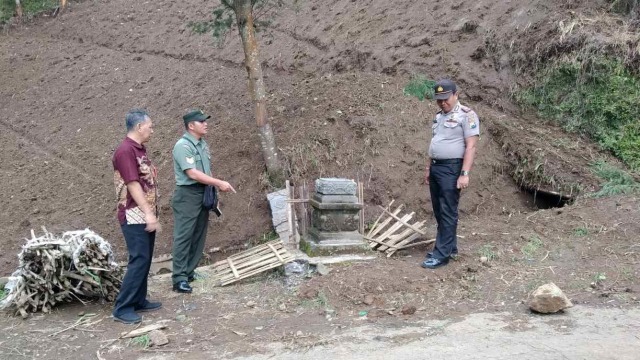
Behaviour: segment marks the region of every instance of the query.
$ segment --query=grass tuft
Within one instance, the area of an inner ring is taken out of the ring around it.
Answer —
[[[21,1],[24,13],[24,16],[33,16],[45,11],[53,10],[59,6],[59,0],[23,0]],[[0,25],[7,23],[15,14],[15,0],[0,0]]]
[[[143,348],[148,348],[151,344],[151,340],[149,335],[147,334],[130,339],[128,343],[128,346],[139,346]]]
[[[421,102],[426,98],[433,99],[435,94],[433,88],[435,86],[436,82],[427,78],[422,75],[414,75],[409,82],[403,89],[403,94],[409,96],[413,96],[417,97]]]
[[[593,195],[596,197],[601,197],[625,194],[640,193],[640,183],[636,182],[634,178],[626,172],[611,165],[604,161],[600,160],[595,162],[591,165],[594,173],[605,181],[600,190]]]

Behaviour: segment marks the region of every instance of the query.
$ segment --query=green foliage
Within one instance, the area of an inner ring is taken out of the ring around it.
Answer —
[[[621,133],[615,147],[615,154],[625,162],[632,169],[636,171],[640,171],[640,117],[637,121],[626,125],[622,128]]]
[[[0,301],[3,301],[9,294],[9,290],[4,288],[0,291]]]
[[[151,340],[149,335],[145,334],[131,339],[129,340],[128,345],[130,346],[134,345],[135,346],[139,346],[144,348],[148,348],[151,344]]]
[[[538,236],[534,235],[530,237],[530,238],[526,245],[522,247],[521,251],[524,256],[528,259],[533,259],[539,250],[543,245],[542,241]]]
[[[59,0],[23,0],[21,1],[24,13],[24,16],[32,16],[47,10],[53,10],[59,6]],[[15,12],[15,0],[0,0],[0,24],[3,24],[7,22],[14,16]]]
[[[535,107],[541,116],[551,119],[567,130],[587,135],[598,142],[602,147],[620,158],[633,169],[640,171],[640,80],[629,72],[619,60],[606,58],[594,58],[565,62],[552,65],[542,73],[536,86],[516,94],[516,99],[521,105]]]
[[[223,3],[213,10],[211,19],[206,21],[189,22],[188,25],[195,33],[202,34],[211,32],[212,36],[217,40],[219,44],[223,44],[226,35],[233,25],[235,17],[233,10]]]
[[[433,88],[435,86],[436,82],[427,78],[422,75],[414,75],[409,82],[403,89],[403,94],[409,96],[413,96],[417,97],[421,102],[426,98],[433,99],[435,94]]]
[[[301,301],[301,306],[309,308],[328,308],[329,306],[329,302],[327,296],[321,291],[319,291],[316,297],[312,299],[306,300]]]
[[[574,235],[576,236],[583,237],[588,235],[589,233],[588,229],[584,227],[579,227],[575,229],[574,230]]]
[[[607,2],[611,4],[610,7],[610,11],[624,15],[628,15],[632,13],[636,8],[640,7],[640,0],[607,0]]]
[[[249,246],[253,247],[256,246],[275,240],[277,240],[279,237],[278,233],[274,230],[270,230],[269,232],[266,232],[261,235],[257,235],[249,239]]]
[[[210,19],[203,21],[190,21],[188,24],[192,31],[199,34],[211,33],[218,45],[222,45],[228,32],[233,26],[236,20],[234,7],[235,3],[242,1],[226,0],[221,0],[221,4],[214,8],[212,11]],[[286,0],[245,0],[250,1],[253,8],[254,26],[256,32],[267,27],[273,22],[269,19],[263,20],[263,18],[271,16],[275,10],[286,5]],[[298,0],[290,0],[291,5],[297,5]]]
[[[491,261],[499,257],[498,256],[498,255],[494,249],[494,245],[489,244],[485,244],[479,249],[479,253],[481,257],[486,257],[488,261]]]
[[[592,168],[594,172],[598,177],[602,178],[605,182],[600,190],[593,195],[597,197],[608,196],[623,194],[640,193],[640,183],[636,182],[632,176],[625,172],[601,160],[593,163]]]

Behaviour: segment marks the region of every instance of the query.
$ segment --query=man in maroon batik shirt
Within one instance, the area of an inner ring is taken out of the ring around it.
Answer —
[[[139,323],[142,319],[136,312],[151,311],[161,308],[161,303],[147,300],[147,280],[152,258],[156,233],[160,228],[157,217],[157,197],[156,170],[149,159],[144,145],[149,139],[153,132],[151,119],[145,110],[133,109],[126,114],[125,121],[128,134],[115,151],[112,159],[114,168],[114,181],[118,198],[117,215],[125,240],[129,254],[127,269],[113,312],[113,319],[127,324]]]

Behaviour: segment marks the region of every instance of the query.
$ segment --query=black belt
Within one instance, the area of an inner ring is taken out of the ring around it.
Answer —
[[[200,183],[194,183],[196,184],[184,185],[179,185],[177,186],[184,187],[188,187],[197,188],[204,187],[207,185]]]
[[[431,163],[434,164],[458,164],[463,162],[463,159],[457,158],[453,159],[431,159]]]

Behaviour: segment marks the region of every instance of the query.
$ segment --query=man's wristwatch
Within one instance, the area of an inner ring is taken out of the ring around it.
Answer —
[[[463,170],[461,172],[461,176],[469,176],[470,172],[471,171],[467,171]]]

